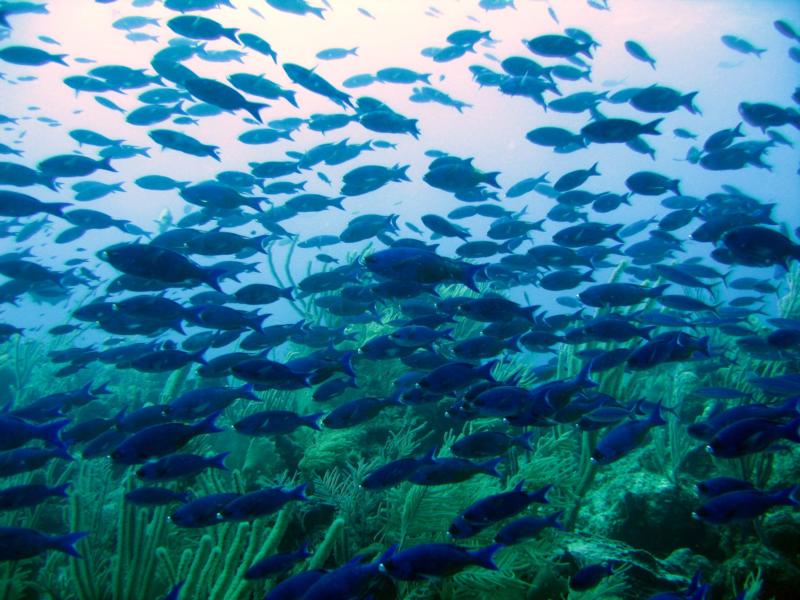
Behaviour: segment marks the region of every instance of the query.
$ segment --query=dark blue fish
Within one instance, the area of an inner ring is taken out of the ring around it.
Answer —
[[[312,582],[308,588],[303,589],[303,593],[298,596],[305,600],[339,600],[343,598],[356,598],[365,597],[372,583],[381,576],[379,567],[383,559],[391,555],[396,547],[393,546],[374,562],[363,564],[364,556],[357,556],[344,565],[324,574],[315,581],[313,577],[307,578]]]
[[[447,393],[466,386],[475,379],[482,379],[490,381],[494,381],[491,371],[496,365],[498,361],[491,361],[477,367],[469,363],[457,362],[450,362],[435,369],[422,378],[418,383],[419,386],[431,392],[442,393]]]
[[[315,430],[320,430],[318,420],[325,414],[320,412],[302,416],[292,411],[278,410],[256,412],[236,422],[233,427],[240,433],[253,436],[263,436],[290,433],[302,425]]]
[[[372,490],[386,489],[407,480],[418,469],[422,466],[435,463],[435,449],[431,449],[423,458],[412,457],[402,458],[383,465],[372,471],[362,480],[359,487]]]
[[[494,541],[501,544],[510,545],[518,543],[538,536],[540,532],[549,527],[562,530],[565,528],[559,521],[564,511],[558,511],[546,517],[542,517],[526,516],[511,522],[500,529],[495,536]]]
[[[291,490],[285,490],[281,488],[267,488],[244,494],[236,498],[219,510],[219,514],[227,521],[251,521],[259,517],[268,515],[277,511],[287,503],[294,500],[307,501],[308,499],[303,492],[307,484],[304,483]]]
[[[62,447],[57,447],[53,449],[31,448],[20,448],[0,453],[0,477],[8,477],[36,470],[45,465],[51,460],[58,458],[64,460],[72,460],[72,456]]]
[[[83,558],[74,547],[75,543],[90,534],[86,532],[69,533],[64,535],[52,536],[41,533],[33,529],[13,527],[0,527],[0,562],[20,560],[37,556],[51,550],[55,550],[77,558]]]
[[[599,465],[606,465],[614,462],[642,444],[647,434],[652,427],[667,424],[661,415],[660,402],[654,409],[649,418],[645,419],[636,419],[625,422],[615,427],[608,432],[599,440],[591,458],[592,462]]]
[[[195,499],[177,508],[169,517],[170,521],[179,527],[190,528],[200,528],[220,524],[225,520],[219,513],[229,503],[241,496],[237,493],[218,493]]]
[[[632,306],[650,298],[659,297],[670,284],[659,285],[653,288],[627,283],[610,283],[591,286],[578,294],[581,301],[588,306],[600,308],[607,307]]]
[[[553,486],[547,485],[534,492],[523,492],[524,481],[520,481],[511,491],[493,495],[477,501],[464,510],[459,516],[469,522],[480,525],[486,525],[514,516],[528,507],[532,502],[548,504],[547,495]]]
[[[387,398],[363,397],[345,403],[337,407],[325,416],[322,421],[326,428],[335,429],[340,429],[352,427],[371,419],[375,417],[385,408],[391,406],[397,406],[401,403],[396,399],[391,397]]]
[[[707,447],[708,452],[719,458],[735,458],[744,456],[769,449],[776,442],[783,439],[800,444],[800,416],[787,423],[781,423],[767,418],[748,418],[736,421],[725,427],[715,432]]]
[[[462,482],[480,473],[500,478],[500,474],[496,469],[497,465],[505,459],[497,458],[481,463],[474,463],[466,459],[445,457],[437,459],[431,464],[422,465],[412,473],[408,480],[420,485],[426,485],[431,486]]]
[[[52,422],[42,425],[31,424],[20,418],[11,414],[0,414],[0,451],[11,450],[24,445],[33,440],[42,440],[48,445],[60,447],[64,445],[59,436],[61,431],[70,421],[66,419]]]
[[[164,408],[164,414],[175,420],[192,420],[205,417],[213,413],[225,410],[229,406],[236,400],[241,398],[253,401],[259,400],[253,392],[252,384],[246,384],[238,388],[219,387],[199,388],[185,393],[170,401]]]
[[[180,254],[171,250],[155,246],[133,243],[135,244],[119,244],[111,246],[100,252],[100,257],[108,262],[117,269],[127,274],[147,279],[154,279],[168,283],[181,283],[193,281],[206,283],[216,290],[221,291],[218,281],[221,271],[202,267]]]
[[[252,565],[245,571],[244,578],[248,580],[261,579],[287,571],[302,560],[312,555],[308,551],[308,544],[306,541],[296,552],[278,554],[266,557],[258,561]]]
[[[33,508],[52,497],[63,498],[68,497],[66,490],[72,484],[67,483],[53,487],[45,485],[37,484],[20,485],[0,490],[0,511],[5,511],[16,510],[24,508]]]
[[[471,566],[478,566],[492,570],[498,570],[497,566],[492,560],[494,553],[504,546],[496,544],[473,551],[462,547],[449,544],[431,543],[416,545],[384,558],[380,563],[380,571],[398,580],[409,581],[420,580],[431,577],[443,577],[455,574]]]
[[[111,454],[111,458],[118,464],[134,465],[145,462],[149,458],[162,456],[176,452],[195,437],[200,435],[220,432],[224,430],[216,426],[215,421],[221,413],[217,412],[192,425],[188,425],[181,423],[165,423],[147,427],[133,434],[118,446]]]
[[[753,489],[745,489],[728,492],[714,497],[693,512],[693,516],[698,519],[713,524],[726,524],[733,521],[754,519],[776,506],[800,506],[800,501],[797,496],[798,492],[798,485],[780,490],[769,492]]]
[[[532,451],[530,440],[535,432],[527,432],[514,437],[502,432],[494,431],[484,431],[468,435],[455,442],[451,447],[451,451],[457,456],[462,458],[475,459],[494,457],[503,454],[514,446],[527,451]]]
[[[605,578],[612,574],[613,567],[611,562],[586,565],[580,569],[570,577],[569,586],[572,590],[581,591],[585,591],[595,587]]]
[[[754,489],[754,485],[749,482],[730,477],[726,477],[722,476],[702,481],[696,484],[697,491],[702,495],[708,498],[715,497],[735,491],[746,490],[750,490]]]
[[[167,481],[183,478],[194,477],[210,467],[222,470],[228,470],[223,461],[231,452],[224,452],[214,456],[208,457],[189,454],[171,454],[155,461],[142,465],[136,472],[136,476],[149,481]]]

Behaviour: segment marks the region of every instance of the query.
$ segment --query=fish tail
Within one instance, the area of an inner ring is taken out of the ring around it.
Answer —
[[[661,135],[661,133],[656,129],[659,124],[663,121],[663,118],[658,118],[642,126],[642,130],[641,130],[640,134]]]
[[[797,443],[800,443],[800,418],[797,418],[783,426],[787,440]]]
[[[308,484],[303,482],[302,484],[293,489],[289,491],[289,495],[297,499],[302,500],[308,500],[308,498],[304,492]]]
[[[800,493],[800,485],[795,485],[772,493],[769,495],[775,504],[796,506],[800,506],[800,499],[797,494]]]
[[[475,564],[490,570],[498,570],[498,566],[493,562],[493,555],[500,549],[504,547],[504,545],[498,543],[482,548],[471,553]]]
[[[681,105],[685,107],[690,113],[695,114],[703,114],[693,103],[694,99],[698,92],[696,91],[684,95],[681,99]]]
[[[208,460],[208,466],[214,468],[227,471],[228,469],[224,463],[224,461],[231,452],[227,451],[219,454],[209,459]]]
[[[296,107],[298,106],[295,96],[297,92],[290,90],[284,90],[279,94],[291,104]]]
[[[216,411],[209,415],[204,419],[193,426],[198,433],[215,433],[224,431],[216,425],[215,420],[221,415],[222,411]]]
[[[241,45],[241,43],[237,37],[238,28],[222,28],[222,35],[232,41],[238,45]]]
[[[48,547],[52,549],[56,550],[77,558],[83,558],[73,545],[79,541],[79,540],[89,535],[89,532],[76,532],[58,536],[53,536],[48,539]]]
[[[563,530],[565,529],[564,525],[560,522],[560,518],[564,515],[564,510],[560,510],[552,514],[547,517],[547,520],[551,527],[558,529]]]
[[[70,482],[63,483],[65,484],[49,488],[50,493],[55,496],[64,497],[68,497],[67,490],[72,484]]]
[[[667,423],[663,418],[661,412],[662,404],[660,400],[653,410],[648,420],[651,426],[663,425]]]
[[[61,420],[52,422],[42,426],[38,431],[40,439],[44,440],[45,442],[54,446],[63,447],[65,446],[59,436],[60,431],[68,424],[71,422],[70,419],[63,419]]]
[[[260,400],[255,395],[253,391],[254,388],[252,383],[246,383],[239,388],[238,389],[239,397],[244,398],[255,401]]]
[[[491,186],[499,189],[501,186],[498,184],[496,179],[500,172],[491,172],[483,173],[481,180]]]
[[[503,457],[498,457],[485,462],[480,464],[481,472],[501,479],[501,474],[497,470],[498,465],[506,459]]]
[[[262,329],[263,321],[271,315],[267,313],[259,315],[255,315],[248,319],[248,326],[252,329],[257,333],[262,333]]]
[[[265,103],[247,102],[244,107],[253,117],[258,123],[263,123],[262,119],[259,112],[262,108],[266,108],[271,106]]]
[[[219,162],[222,162],[218,154],[218,147],[213,145],[204,145],[203,148],[207,155],[211,157]]]
[[[535,435],[535,431],[531,431],[527,432],[513,438],[513,444],[527,451],[534,451],[530,444],[531,438]]]
[[[648,295],[650,297],[656,297],[661,296],[664,292],[671,284],[663,284],[649,290]]]
[[[72,205],[69,203],[56,202],[52,203],[43,203],[44,205],[43,210],[47,213],[59,217],[63,218],[63,209]]]
[[[478,367],[476,374],[480,377],[484,378],[488,381],[494,382],[495,380],[492,374],[492,370],[499,362],[500,360],[494,359]]]
[[[111,164],[111,157],[108,157],[96,162],[96,168],[101,170],[105,170],[113,172],[118,172]]]
[[[476,292],[480,292],[475,281],[476,275],[484,271],[485,265],[477,264],[469,264],[464,270],[462,274],[461,283]]]
[[[202,274],[200,278],[204,283],[206,283],[218,292],[222,292],[218,279],[226,272],[224,269],[218,268],[208,268],[202,270]]]
[[[325,415],[325,411],[319,411],[302,417],[302,423],[314,430],[320,431],[321,429],[318,423],[319,419]]]

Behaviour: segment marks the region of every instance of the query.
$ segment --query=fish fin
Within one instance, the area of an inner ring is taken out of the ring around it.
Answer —
[[[660,135],[660,132],[656,129],[659,124],[665,119],[659,118],[643,125],[640,134]]]
[[[482,463],[480,463],[481,471],[487,474],[500,478],[501,474],[497,471],[496,467],[505,460],[505,457],[498,457]]]
[[[505,545],[497,543],[470,553],[474,560],[476,565],[492,570],[497,570],[500,568],[493,562],[493,555]]]
[[[249,400],[258,401],[259,399],[253,392],[253,383],[246,383],[237,389],[241,397],[249,399]]]
[[[513,438],[513,444],[527,451],[534,451],[530,444],[530,439],[535,435],[535,431],[534,430],[527,432]]]
[[[221,34],[225,37],[229,39],[238,45],[241,45],[241,43],[237,37],[236,33],[238,32],[238,28],[223,28]]]
[[[201,280],[209,285],[215,290],[219,292],[222,292],[218,279],[227,272],[225,269],[219,268],[203,268],[202,273]]]
[[[319,431],[321,429],[317,421],[326,414],[324,411],[320,411],[305,416],[301,419],[304,424],[313,429]]]
[[[64,497],[68,497],[67,490],[72,484],[69,482],[64,483],[64,484],[50,488],[50,490],[54,496]]]
[[[63,419],[46,424],[40,427],[38,433],[43,437],[41,437],[46,443],[60,447],[65,448],[64,444],[59,436],[60,431],[68,424],[72,421],[69,419]]]
[[[247,112],[249,112],[258,123],[263,123],[259,112],[262,108],[266,108],[271,105],[265,103],[247,102],[244,107]]]
[[[307,483],[303,483],[291,490],[290,489],[289,495],[297,499],[302,500],[308,500],[308,498],[304,492],[308,484]]]
[[[225,466],[224,461],[231,453],[230,450],[216,455],[208,460],[208,466],[222,470],[230,470]]]
[[[215,420],[222,414],[222,411],[216,411],[192,426],[194,429],[200,433],[214,433],[221,432],[224,430],[215,424]]]
[[[540,503],[544,504],[548,504],[549,502],[546,496],[553,487],[553,484],[547,484],[538,490],[534,492],[528,494],[529,500]]]
[[[88,536],[90,532],[77,532],[59,536],[55,536],[48,538],[48,547],[77,558],[84,558],[75,548],[73,545],[83,538]]]

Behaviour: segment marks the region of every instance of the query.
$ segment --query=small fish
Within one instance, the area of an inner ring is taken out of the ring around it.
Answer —
[[[755,519],[769,510],[777,506],[799,506],[798,493],[798,486],[795,486],[771,492],[767,492],[755,489],[742,489],[732,491],[715,496],[693,512],[694,518],[716,525],[725,524],[735,521]]]
[[[506,545],[512,545],[530,539],[537,537],[544,529],[551,527],[562,531],[564,527],[559,520],[563,515],[564,511],[558,511],[546,517],[542,517],[526,516],[511,522],[501,528],[494,537],[494,542]]]
[[[493,554],[504,546],[496,544],[472,551],[462,547],[449,544],[435,543],[416,545],[382,559],[380,563],[380,571],[396,579],[407,581],[421,580],[427,577],[442,577],[454,574],[470,566],[478,566],[491,570],[498,570],[497,565],[492,561]]]
[[[281,488],[266,488],[238,496],[219,510],[219,514],[227,521],[251,521],[259,517],[268,515],[278,511],[285,504],[294,500],[307,501],[308,499],[303,492],[307,484],[304,483],[290,490],[285,490]]]
[[[14,527],[0,527],[0,562],[20,560],[37,556],[51,550],[55,550],[77,558],[83,558],[73,546],[80,540],[89,535],[88,532],[81,532],[52,536],[41,533],[33,529]]]

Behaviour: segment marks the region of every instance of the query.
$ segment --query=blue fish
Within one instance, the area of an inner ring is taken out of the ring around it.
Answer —
[[[713,524],[725,524],[733,521],[754,519],[776,506],[800,506],[800,500],[798,500],[798,485],[780,490],[769,492],[753,489],[747,489],[732,491],[714,497],[693,512],[693,516],[698,519]]]
[[[493,555],[504,546],[496,544],[473,551],[462,547],[449,544],[437,543],[430,543],[413,546],[383,559],[380,563],[380,571],[396,579],[407,581],[421,580],[428,577],[443,577],[455,574],[471,566],[477,566],[491,570],[499,570],[493,559]]]
[[[607,465],[621,458],[642,444],[647,434],[652,427],[667,424],[661,415],[661,407],[660,402],[653,410],[649,418],[645,419],[636,419],[625,422],[615,427],[608,432],[599,440],[591,458],[592,462],[599,465]]]
[[[88,531],[55,536],[50,536],[29,528],[7,527],[0,527],[0,562],[20,560],[37,556],[51,550],[55,550],[77,558],[83,558],[74,547],[75,543],[88,535]]]

